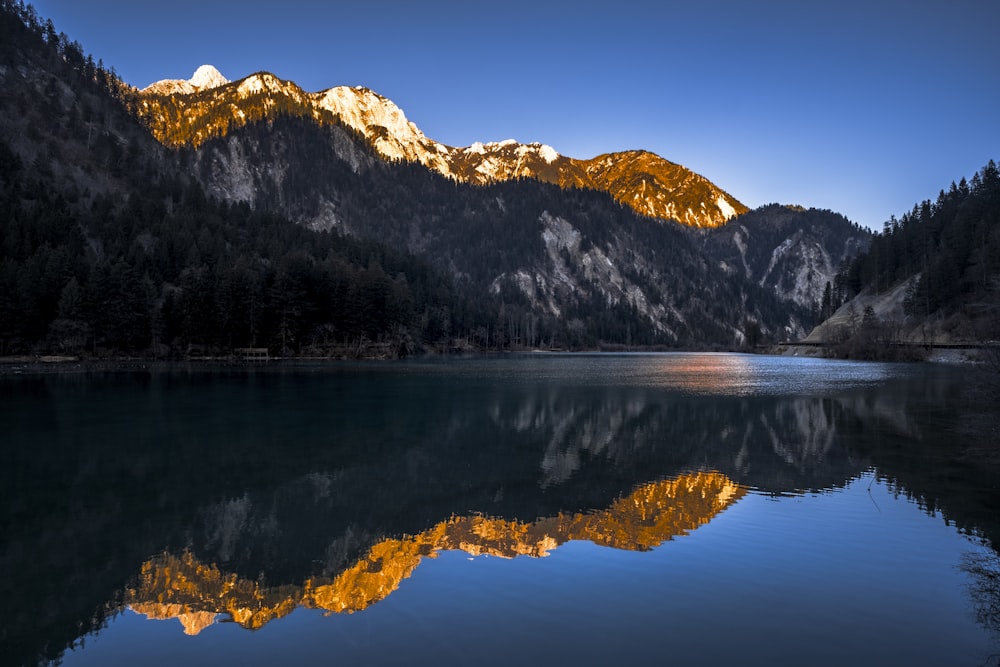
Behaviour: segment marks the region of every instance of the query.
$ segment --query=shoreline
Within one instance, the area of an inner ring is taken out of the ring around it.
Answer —
[[[935,363],[980,365],[984,363],[981,346],[970,344],[966,346],[938,346],[932,345],[925,348],[928,352],[925,359],[913,363]],[[841,357],[833,357],[826,354],[830,347],[816,344],[787,343],[769,346],[761,353],[773,356],[786,356],[836,359]],[[889,360],[878,360],[854,359],[860,361],[869,361],[891,363],[896,363]]]
[[[378,357],[351,358],[310,356],[272,357],[265,360],[249,360],[235,356],[203,356],[178,359],[161,359],[141,357],[86,357],[67,355],[13,355],[0,357],[0,376],[35,374],[86,373],[97,372],[118,372],[208,367],[258,369],[302,363],[386,361],[397,360]],[[815,344],[784,343],[761,347],[756,350],[717,350],[712,353],[833,359],[825,354],[826,348]],[[981,349],[974,347],[942,347],[932,346],[926,359],[922,363],[966,364],[977,366],[983,364]],[[615,354],[618,350],[593,349],[573,351],[559,350],[468,351],[454,354],[425,354],[399,359],[440,359],[452,357],[483,356],[514,354]],[[707,350],[668,350],[658,349],[630,349],[629,352],[654,354],[661,353],[701,353]]]

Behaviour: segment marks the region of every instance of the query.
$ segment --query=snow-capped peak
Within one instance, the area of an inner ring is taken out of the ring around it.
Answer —
[[[198,67],[193,76],[187,81],[195,88],[201,90],[218,87],[229,83],[229,80],[224,77],[214,66],[207,64]]]
[[[147,93],[168,95],[173,94],[189,94],[218,87],[230,83],[215,67],[208,65],[201,65],[189,80],[171,79],[160,80],[143,89],[142,93]]]

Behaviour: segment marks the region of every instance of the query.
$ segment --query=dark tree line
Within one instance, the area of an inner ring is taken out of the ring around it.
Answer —
[[[309,230],[273,215],[254,212],[246,205],[230,206],[209,201],[192,185],[175,201],[168,183],[131,193],[126,203],[101,195],[87,211],[74,211],[61,196],[42,188],[28,188],[32,175],[4,143],[0,146],[0,353],[24,352],[36,350],[132,352],[150,350],[164,355],[193,349],[218,352],[240,347],[270,347],[275,353],[359,350],[380,344],[392,355],[448,340],[490,319],[485,308],[474,306],[448,279],[418,259],[378,244]]]
[[[947,191],[942,190],[935,201],[925,200],[898,219],[894,216],[885,223],[882,233],[876,235],[868,252],[860,256],[848,267],[844,280],[846,290],[852,295],[864,289],[879,292],[889,289],[903,280],[916,277],[907,295],[905,307],[908,314],[917,318],[959,313],[988,322],[1000,322],[1000,178],[1000,171],[992,160],[968,181],[953,182]]]
[[[134,91],[119,78],[113,67],[108,70],[100,60],[95,62],[92,55],[84,53],[83,47],[77,41],[71,41],[64,32],[57,32],[51,19],[41,19],[33,5],[24,3],[23,0],[0,0],[0,44],[6,44],[7,48],[15,48],[24,43],[26,30],[29,38],[42,42],[49,47],[49,53],[68,69],[79,75],[80,79],[95,85],[122,101],[134,100]]]

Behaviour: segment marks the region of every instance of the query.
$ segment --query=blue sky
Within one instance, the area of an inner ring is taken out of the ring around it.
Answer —
[[[1000,3],[989,0],[898,1],[727,0],[640,2],[521,2],[396,2],[214,1],[35,0],[37,12],[132,84],[141,87],[161,78],[188,78],[200,64],[213,64],[231,81],[264,69],[314,92],[338,85],[364,85],[393,100],[431,138],[453,146],[507,139],[547,143],[564,155],[585,159],[605,152],[642,148],[697,171],[751,207],[776,202],[832,209],[877,230],[892,213],[897,216],[1000,155]]]

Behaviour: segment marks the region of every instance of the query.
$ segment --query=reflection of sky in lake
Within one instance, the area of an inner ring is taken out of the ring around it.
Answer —
[[[720,353],[680,353],[550,354],[541,353],[516,355],[493,360],[466,360],[457,362],[468,371],[492,377],[499,375],[512,382],[551,383],[570,382],[595,386],[625,385],[631,387],[672,389],[695,395],[817,395],[851,387],[870,385],[884,380],[891,375],[897,377],[907,372],[907,365],[833,360],[808,357],[775,357],[760,355]],[[410,366],[411,370],[448,372],[450,364],[418,362]]]
[[[639,376],[629,379],[653,386],[678,389],[689,393],[703,395],[805,395],[822,393],[847,386],[858,386],[883,380],[887,374],[885,365],[844,361],[839,362],[805,357],[778,358],[739,354],[679,354],[651,355],[648,360],[649,368],[638,367]]]

